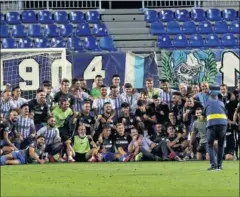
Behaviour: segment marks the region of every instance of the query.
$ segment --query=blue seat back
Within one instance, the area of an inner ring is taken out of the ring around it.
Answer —
[[[201,21],[205,21],[206,19],[206,15],[204,10],[203,9],[195,8],[193,10],[192,8],[191,15],[191,19],[197,22]]]
[[[56,11],[54,14],[54,21],[59,24],[68,24],[69,22],[68,18],[68,14],[64,11]]]
[[[42,37],[42,32],[43,34],[42,30],[41,25],[37,24],[30,24],[28,28],[28,35],[32,37]]]
[[[84,36],[90,36],[91,34],[90,28],[88,23],[80,23],[82,24],[78,24],[76,28],[76,36],[81,36],[79,37]]]
[[[183,23],[182,26],[182,32],[185,34],[196,34],[197,33],[197,29],[195,23],[192,21],[187,21]]]
[[[100,49],[97,41],[95,37],[91,36],[89,37],[85,37],[83,43],[84,49],[92,51],[100,51]]]
[[[189,39],[189,46],[193,48],[205,47],[204,46],[204,42],[202,36],[198,34],[194,34],[190,36]]]
[[[49,43],[47,39],[48,38],[36,38],[34,41],[34,47],[37,48],[48,48],[49,47]]]
[[[208,34],[205,39],[205,46],[208,47],[219,47],[220,46],[220,42],[218,36],[215,34]]]
[[[228,21],[232,21],[237,20],[237,11],[233,9],[229,9],[231,8],[227,9],[224,9],[222,12],[222,16],[224,20]]]
[[[167,22],[175,20],[173,11],[171,10],[163,10],[159,11],[159,19],[164,22]]]
[[[157,22],[152,22],[150,26],[150,34],[157,35],[159,35],[165,33],[165,31],[163,23],[160,21],[155,21]]]
[[[230,30],[228,30],[228,26],[226,22],[227,21],[216,21],[214,25],[214,32],[218,34],[226,33]]]
[[[92,29],[93,35],[100,37],[109,35],[108,34],[108,33],[106,25],[102,23],[98,23],[100,24],[94,24],[93,27],[93,31]]]
[[[10,37],[10,35],[8,25],[1,25],[0,28],[0,37],[2,38],[6,38]]]
[[[116,51],[117,50],[114,46],[113,40],[111,36],[104,36],[106,37],[101,37],[99,41],[99,45],[101,49],[102,48],[104,50],[112,51]]]
[[[237,20],[232,22],[231,22],[229,26],[229,32],[239,34],[240,30],[239,25],[239,21]]]
[[[12,28],[12,36],[18,38],[22,38],[27,37],[27,32],[24,25],[20,24],[18,25],[13,25]]]
[[[76,35],[74,33],[74,29],[72,24],[64,24],[60,26],[60,36],[66,37],[70,37]]]
[[[17,44],[15,39],[11,38],[3,38],[2,41],[2,48],[5,49],[17,48]]]
[[[179,34],[175,36],[173,40],[173,46],[177,48],[187,48],[188,46],[188,42],[186,36],[183,34]]]
[[[49,11],[40,11],[38,14],[38,21],[42,24],[52,24],[54,22],[52,18],[52,13]]]
[[[144,14],[144,19],[146,22],[151,23],[157,21],[158,17],[158,12],[155,10],[146,10]]]
[[[5,15],[6,17],[6,22],[11,25],[20,24],[21,22],[20,16],[18,12],[9,12]]]
[[[227,34],[223,34],[221,39],[222,41],[222,46],[227,47],[236,47],[237,45],[236,39],[235,38],[233,34],[231,33],[225,33]]]
[[[166,32],[170,34],[177,34],[181,33],[181,31],[179,23],[176,21],[170,21],[169,23],[168,21],[166,28]]]
[[[99,15],[98,11],[88,11],[85,15],[86,17],[86,21],[89,23],[100,23],[100,13]]]
[[[31,10],[26,10],[28,11],[24,11],[21,13],[22,23],[30,24],[32,23],[36,23],[38,22],[37,19],[35,12]]]
[[[161,48],[165,48],[167,49],[172,48],[172,43],[170,38],[168,34],[162,34],[164,35],[160,35],[157,40],[157,47],[161,49]]]
[[[76,50],[77,51],[83,51],[83,48],[81,39],[77,37],[70,37],[72,38],[68,38],[66,46],[68,49]]]
[[[46,24],[44,28],[44,36],[49,37],[58,37],[59,35],[59,30],[57,25],[53,24]]]
[[[0,24],[2,25],[6,24],[5,16],[1,11],[0,13]]]
[[[208,21],[201,21],[200,23],[199,21],[198,28],[198,32],[204,34],[208,34],[213,32],[213,29],[211,23]]]
[[[189,16],[189,12],[187,10],[183,9],[179,10],[176,10],[175,13],[175,17],[177,21],[182,22],[188,21],[190,17]]]
[[[71,23],[76,24],[82,23],[85,22],[84,19],[84,14],[80,11],[73,11],[69,13],[69,19]]]
[[[218,21],[222,20],[221,11],[219,9],[215,8],[210,8],[212,9],[208,9],[206,13],[207,13],[207,16],[208,20],[213,21]]]
[[[18,48],[33,48],[33,43],[31,39],[29,38],[20,38],[18,42]]]
[[[50,47],[55,48],[65,48],[66,46],[65,40],[61,37],[56,37],[58,38],[54,37],[56,38],[52,38],[50,42]]]

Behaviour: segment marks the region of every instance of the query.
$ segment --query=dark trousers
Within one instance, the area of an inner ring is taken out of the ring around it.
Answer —
[[[221,167],[222,165],[223,156],[224,152],[224,143],[226,135],[227,126],[223,125],[213,125],[215,126],[208,127],[207,130],[208,148],[208,154],[209,152],[211,166],[215,168],[217,167]],[[214,140],[218,140],[218,149],[217,156],[217,160],[216,162],[214,147],[213,149]]]
[[[139,151],[143,153],[143,157],[147,160],[156,160],[156,156],[164,157],[168,157],[168,150],[166,141],[161,141],[157,146],[153,148],[151,152],[150,152],[144,148],[142,146]]]

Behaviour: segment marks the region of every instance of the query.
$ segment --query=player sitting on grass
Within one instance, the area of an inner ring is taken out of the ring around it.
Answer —
[[[128,148],[129,155],[130,154],[132,154],[132,158],[135,158],[130,160],[132,161],[139,161],[141,160],[143,156],[142,152],[140,152],[140,149],[142,141],[143,136],[141,135],[139,135],[138,130],[136,128],[132,128],[131,130],[131,134],[132,140],[129,145]]]
[[[187,146],[186,147],[185,139],[182,135],[181,133],[176,133],[175,130],[174,126],[170,125],[169,124],[167,128],[168,136],[168,147],[170,148],[171,152],[171,158],[169,159],[174,159],[180,161],[181,161],[181,158],[184,158],[184,160],[188,160],[190,156],[190,152]]]
[[[78,162],[84,162],[88,161],[92,162],[96,162],[98,159],[97,155],[98,151],[97,147],[95,143],[90,135],[86,135],[86,127],[82,124],[80,124],[77,129],[77,135],[74,136],[72,140],[73,148],[74,153],[73,153],[75,161]]]
[[[14,151],[13,152],[6,155],[4,155],[0,157],[1,165],[10,165],[25,164],[32,163],[36,162],[42,164],[46,162],[47,161],[42,159],[45,149],[45,137],[43,136],[38,136],[35,142],[34,142],[24,150]]]
[[[54,117],[53,116],[49,116],[47,121],[47,125],[41,128],[37,133],[38,137],[40,135],[45,137],[46,145],[46,152],[48,152],[49,156],[50,162],[58,161],[61,162],[65,162],[66,160],[61,157],[63,156],[65,152],[67,154],[68,158],[65,158],[70,162],[74,162],[74,160],[72,157],[72,152],[71,142],[68,137],[64,138],[64,135],[62,139],[61,139],[59,135],[59,131],[57,127],[56,129],[56,121]]]
[[[3,119],[2,123],[0,125],[0,145],[2,148],[2,152],[6,154],[7,153],[18,150],[20,147],[21,137],[19,133],[18,133],[16,129],[16,124],[15,126],[18,117],[18,113],[16,110],[12,110],[10,113],[10,115],[9,119]]]
[[[115,154],[114,147],[114,143],[111,134],[111,129],[110,125],[106,124],[103,125],[103,130],[101,134],[99,136],[98,141],[100,148],[99,152],[101,153],[104,161],[109,162],[113,161],[113,160],[117,159],[117,155]]]
[[[117,154],[118,160],[121,161],[126,162],[130,160],[131,158],[131,154],[128,154],[128,148],[130,141],[131,141],[130,136],[126,136],[125,133],[124,124],[122,123],[117,123],[116,127],[117,133],[114,137],[114,140],[115,150]]]

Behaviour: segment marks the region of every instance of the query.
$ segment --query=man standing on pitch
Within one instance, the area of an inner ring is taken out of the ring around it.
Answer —
[[[207,119],[207,133],[208,147],[208,151],[210,158],[211,167],[207,169],[210,170],[222,170],[222,163],[224,148],[224,144],[226,133],[228,121],[227,118],[224,105],[222,101],[218,100],[218,93],[216,92],[211,92],[211,96],[208,100],[205,106],[204,113]],[[216,162],[214,147],[213,149],[214,140],[218,140],[218,145],[217,160]]]

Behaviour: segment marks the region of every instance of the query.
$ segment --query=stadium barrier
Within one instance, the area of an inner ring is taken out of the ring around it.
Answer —
[[[52,81],[53,87],[58,87],[62,78],[84,78],[87,82],[90,88],[96,75],[99,74],[103,76],[106,84],[110,84],[112,75],[119,74],[122,83],[132,83],[135,88],[143,89],[145,79],[150,77],[154,79],[154,86],[159,88],[159,79],[168,79],[173,87],[177,87],[181,83],[185,83],[190,86],[195,83],[200,83],[206,80],[212,87],[218,87],[223,83],[227,84],[230,88],[237,85],[238,74],[240,74],[239,53],[239,49],[221,49],[199,50],[187,50],[161,51],[160,56],[161,62],[158,66],[155,53],[144,56],[137,55],[130,52],[126,53],[122,52],[102,53],[87,53],[68,51],[64,49],[46,49],[1,49],[1,60],[0,69],[1,73],[0,84],[2,91],[7,83],[13,86],[19,85],[22,90],[28,93],[23,96],[30,98],[34,97],[34,93],[44,80],[48,80]]]
[[[34,10],[49,9],[104,9],[107,7],[103,6],[103,1],[108,8],[111,8],[111,3],[115,1],[120,1],[118,0],[110,0],[106,1],[98,0],[60,0],[62,1],[54,0],[10,0],[12,1],[6,0],[1,0],[1,10],[19,10],[34,9]],[[233,0],[229,1],[225,0],[203,0],[187,1],[181,0],[183,1],[171,0],[135,0],[135,2],[140,2],[141,7],[137,8],[168,8],[191,7],[239,7],[240,5],[239,0]],[[125,1],[127,0],[122,0]]]

